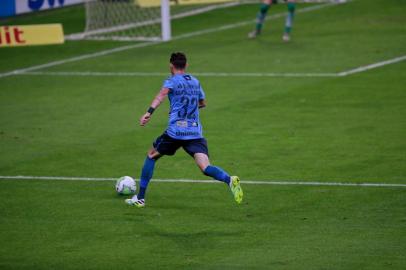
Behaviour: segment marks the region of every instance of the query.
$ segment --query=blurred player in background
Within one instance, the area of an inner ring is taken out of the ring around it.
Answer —
[[[250,38],[255,38],[259,35],[261,34],[262,28],[268,11],[272,4],[276,4],[278,0],[263,0],[262,5],[261,3],[260,9],[257,16],[257,21],[255,30],[249,33],[248,36]],[[293,22],[296,6],[296,0],[284,0],[287,2],[288,14],[286,18],[285,27],[283,36],[283,40],[287,42],[288,41],[290,40],[290,35],[292,28]]]
[[[197,165],[204,174],[227,184],[231,191],[237,203],[241,203],[243,196],[243,192],[241,187],[239,177],[230,175],[219,167],[211,165],[209,159],[207,142],[202,133],[202,126],[199,119],[199,109],[206,106],[205,94],[198,80],[191,75],[186,73],[187,61],[185,54],[178,52],[172,54],[170,60],[170,67],[171,75],[164,82],[160,91],[152,102],[149,109],[140,119],[140,125],[144,126],[150,121],[152,114],[164,100],[168,96],[170,103],[170,110],[168,127],[164,133],[156,139],[146,158],[141,172],[139,193],[132,198],[125,200],[126,203],[141,208],[145,206],[145,195],[148,184],[152,177],[156,161],[164,155],[174,155],[177,150],[181,147],[194,159]]]

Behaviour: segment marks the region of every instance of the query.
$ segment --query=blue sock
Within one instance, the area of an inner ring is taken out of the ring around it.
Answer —
[[[144,199],[146,190],[149,182],[151,179],[153,175],[155,163],[156,161],[153,159],[151,159],[147,156],[144,163],[140,179],[140,189],[138,195],[137,194],[138,199]]]
[[[230,176],[223,170],[219,167],[208,165],[204,171],[204,174],[211,177],[215,179],[227,183],[225,184],[229,184],[230,182]]]

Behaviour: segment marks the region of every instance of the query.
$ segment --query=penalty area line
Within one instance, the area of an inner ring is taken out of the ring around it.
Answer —
[[[27,72],[15,74],[21,76],[21,75],[44,76],[68,76],[91,77],[153,77],[157,77],[168,76],[168,73],[156,72],[105,72],[85,71],[81,72],[69,71],[61,71],[57,72],[45,71],[35,71],[31,72]],[[192,75],[202,77],[299,77],[303,78],[310,77],[338,77],[337,73],[271,73],[260,73],[252,72],[254,73],[242,72],[243,73],[233,72],[230,73],[226,72],[221,72],[217,73],[211,72],[194,72]]]
[[[398,57],[383,61],[375,63],[369,65],[363,66],[353,69],[337,73],[336,75],[342,77],[358,73],[364,72],[369,70],[374,69],[388,65],[394,64],[406,60],[406,55],[404,55]]]
[[[387,187],[406,188],[406,184],[394,183],[368,183],[364,182],[360,183],[352,182],[335,182],[295,181],[276,181],[266,180],[262,181],[248,180],[244,180],[240,183],[251,185],[280,185],[289,186],[293,185],[304,186],[335,186],[358,187]],[[0,180],[45,180],[56,181],[60,180],[71,181],[113,181],[119,178],[106,178],[84,177],[74,177],[52,176],[21,176],[0,176]],[[220,183],[219,181],[211,180],[203,180],[181,179],[152,179],[153,182],[164,183],[202,183],[209,184]]]
[[[391,59],[344,71],[336,73],[296,73],[288,72],[284,73],[264,72],[196,72],[192,75],[203,77],[293,77],[300,78],[345,77],[354,74],[359,73],[389,65],[401,62],[406,60],[406,55],[396,57]],[[169,73],[159,72],[109,72],[87,71],[45,71],[26,71],[14,74],[14,75],[39,76],[68,76],[91,77],[160,77],[167,76]]]

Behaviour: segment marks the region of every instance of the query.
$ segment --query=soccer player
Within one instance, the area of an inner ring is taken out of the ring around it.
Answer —
[[[149,150],[141,172],[139,193],[132,198],[124,200],[126,203],[140,208],[145,207],[145,195],[148,184],[152,177],[156,161],[164,155],[174,155],[177,150],[181,147],[194,159],[197,165],[204,174],[227,184],[231,191],[237,203],[241,203],[243,196],[243,192],[241,187],[239,178],[236,176],[231,176],[221,168],[211,165],[209,159],[207,142],[202,133],[202,127],[199,118],[199,109],[206,107],[205,94],[198,80],[191,75],[186,73],[187,61],[185,54],[178,52],[172,54],[170,58],[170,71],[172,75],[165,80],[161,89],[152,102],[148,110],[140,119],[140,125],[145,126],[150,120],[153,113],[164,100],[168,96],[170,103],[169,123],[165,132],[154,141],[153,147]]]
[[[249,33],[248,36],[250,38],[255,38],[259,35],[261,34],[262,28],[268,11],[272,4],[274,4],[278,1],[274,0],[263,0],[263,1],[260,7],[260,10],[257,16],[257,21],[255,30]],[[290,39],[290,35],[292,28],[293,22],[296,6],[296,0],[284,0],[287,1],[288,13],[286,19],[284,33],[282,39],[287,43]]]

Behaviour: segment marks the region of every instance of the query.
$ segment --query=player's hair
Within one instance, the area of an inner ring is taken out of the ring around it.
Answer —
[[[173,54],[172,52],[170,59],[170,63],[177,69],[185,69],[187,61],[186,55],[184,53],[180,52],[174,52]]]

